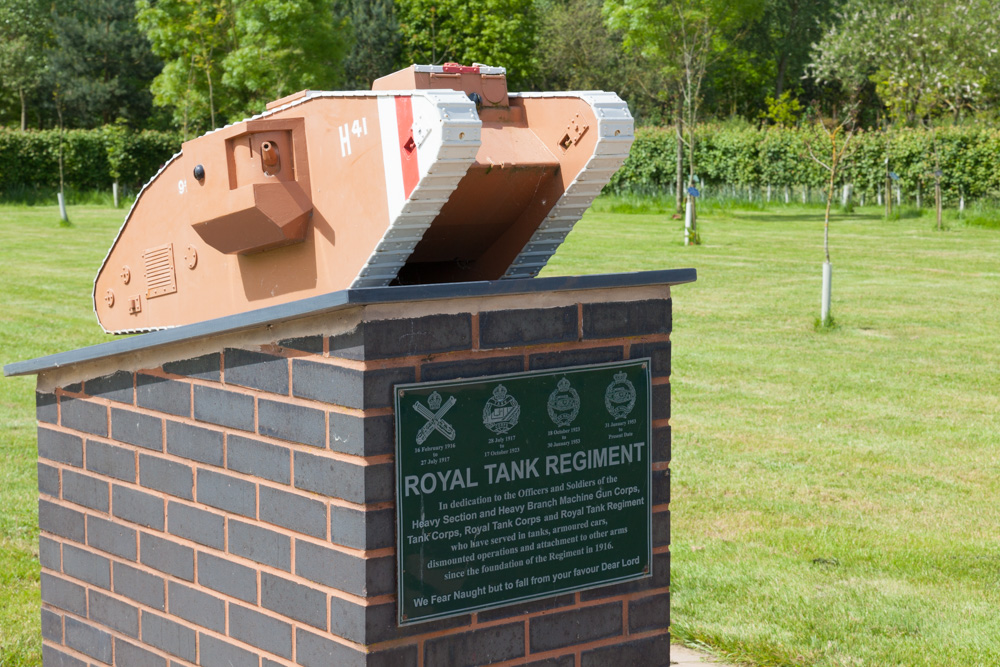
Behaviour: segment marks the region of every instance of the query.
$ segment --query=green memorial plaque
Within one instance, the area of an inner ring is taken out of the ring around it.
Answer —
[[[652,557],[651,522],[651,424],[649,359],[454,381],[408,384],[395,386],[399,624],[435,619],[650,576]]]

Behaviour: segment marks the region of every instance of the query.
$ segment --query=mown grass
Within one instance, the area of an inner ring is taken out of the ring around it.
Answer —
[[[675,637],[734,659],[765,665],[1000,665],[1000,502],[1000,348],[997,337],[1000,308],[1000,232],[950,216],[947,232],[936,232],[931,214],[884,221],[874,207],[835,217],[831,229],[836,328],[817,332],[822,254],[822,209],[817,206],[734,206],[709,200],[700,207],[701,247],[682,246],[682,221],[671,220],[668,206],[629,201],[630,213],[612,213],[622,200],[608,197],[597,201],[546,269],[546,275],[696,267],[699,281],[674,289],[672,622]],[[0,206],[0,347],[4,364],[104,341],[90,309],[90,285],[125,211],[98,207],[71,207],[72,227],[60,227],[55,207]],[[0,384],[0,666],[40,665],[33,378],[8,378]]]
[[[547,275],[693,266],[699,270],[699,282],[674,289],[672,626],[676,639],[709,647],[722,656],[763,665],[1000,665],[1000,565],[1000,344],[1000,233],[950,217],[949,232],[936,232],[932,213],[884,221],[876,208],[860,208],[831,222],[834,329],[817,332],[813,325],[819,314],[822,252],[822,209],[781,205],[763,211],[737,210],[708,202],[700,210],[701,247],[682,246],[682,224],[659,212],[622,215],[598,211],[585,217],[547,268]],[[605,200],[596,208],[608,212],[616,202]]]

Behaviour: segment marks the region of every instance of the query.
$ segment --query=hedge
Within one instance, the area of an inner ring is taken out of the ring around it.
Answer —
[[[170,157],[180,149],[181,139],[180,134],[152,131],[131,132],[120,126],[110,126],[94,130],[45,130],[24,132],[0,129],[0,193],[35,187],[59,187],[59,156],[60,134],[63,143],[64,182],[71,188],[82,190],[109,189],[114,181],[136,189],[149,180]]]
[[[704,125],[699,127],[695,149],[696,174],[710,188],[724,185],[757,188],[769,186],[805,186],[818,189],[826,186],[829,174],[809,157],[807,143],[811,144],[818,157],[828,162],[829,139],[817,128],[765,128]],[[926,202],[931,200],[936,165],[940,164],[944,197],[950,201],[1000,196],[1000,129],[979,127],[946,127],[934,131],[923,129],[892,130],[889,135],[889,169],[899,176],[898,184],[905,196],[912,197],[920,187]],[[676,167],[676,140],[673,128],[639,128],[629,157],[609,185],[610,191],[672,191]],[[861,131],[852,140],[853,150],[845,163],[837,184],[853,183],[855,193],[874,196],[885,183],[886,134],[874,131]]]
[[[805,186],[819,190],[827,185],[827,173],[808,157],[807,140],[818,154],[827,149],[828,141],[817,128],[780,128],[706,124],[698,128],[695,157],[698,176],[710,188],[721,185],[757,188],[768,186]],[[900,176],[899,187],[910,198],[920,186],[927,201],[932,195],[936,143],[945,199],[950,201],[1000,196],[1000,129],[971,126],[940,128],[934,132],[923,129],[893,130],[890,135],[889,168]],[[94,130],[70,130],[63,132],[64,170],[66,185],[79,190],[108,189],[113,181],[138,189],[181,147],[180,134],[151,131],[131,132],[119,124]],[[22,132],[0,129],[0,193],[32,187],[57,187],[59,182],[58,161],[60,133],[56,130]],[[629,157],[607,187],[611,191],[672,191],[676,166],[676,140],[672,127],[659,128],[639,128]],[[872,196],[885,184],[886,135],[881,132],[865,131],[853,138],[854,150],[837,182],[853,184],[856,193]]]

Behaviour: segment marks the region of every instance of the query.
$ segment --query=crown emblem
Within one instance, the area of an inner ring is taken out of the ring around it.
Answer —
[[[427,398],[428,406],[431,410],[437,411],[440,407],[442,403],[442,398],[440,394],[435,391]]]

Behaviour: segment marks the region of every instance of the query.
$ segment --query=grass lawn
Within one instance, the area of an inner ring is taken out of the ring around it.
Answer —
[[[822,209],[778,206],[766,211],[705,206],[700,217],[703,246],[682,247],[681,223],[646,208],[602,198],[578,226],[545,272],[549,275],[695,267],[700,280],[674,290],[672,622],[677,639],[760,665],[1000,665],[1000,373],[1000,230],[951,222],[949,231],[934,232],[931,216],[883,221],[874,207],[835,217],[831,227],[834,330],[817,331],[822,253]],[[61,228],[54,208],[0,206],[0,359],[4,364],[105,340],[90,310],[90,284],[125,212],[95,206],[70,209],[74,227]],[[40,664],[33,377],[0,380],[0,667]]]

